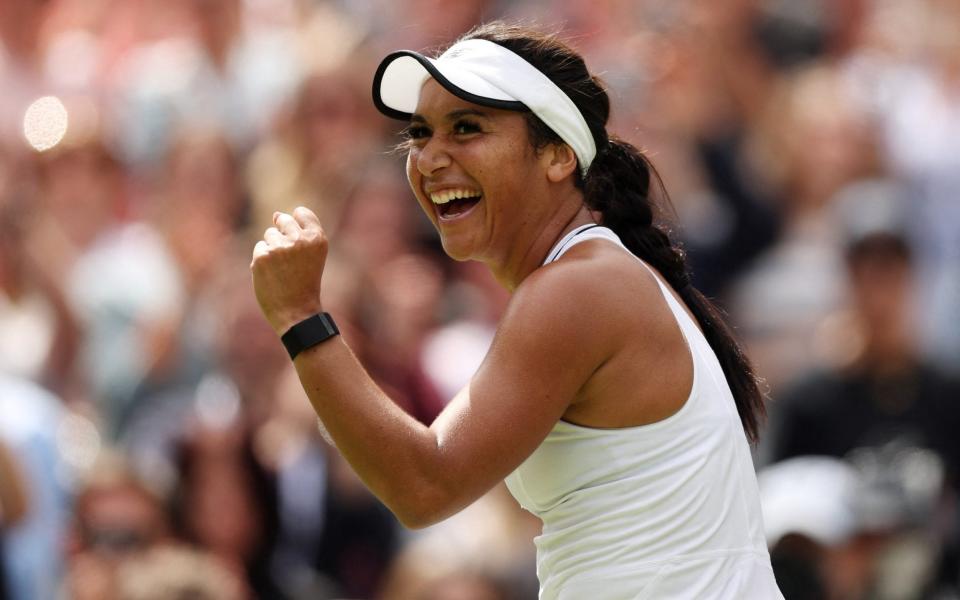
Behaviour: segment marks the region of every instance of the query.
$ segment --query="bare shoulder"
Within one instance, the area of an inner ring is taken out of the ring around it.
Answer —
[[[688,396],[692,379],[692,364],[685,340],[653,270],[622,248],[605,240],[588,240],[573,247],[559,260],[539,270],[536,274],[534,295],[555,293],[559,289],[567,289],[566,300],[572,307],[563,309],[567,316],[575,310],[579,315],[578,333],[566,328],[565,335],[575,335],[579,350],[592,357],[592,370],[563,415],[569,421],[590,427],[626,427],[654,422],[674,413]],[[563,321],[564,315],[555,315],[553,321]]]
[[[659,307],[662,303],[662,297],[652,274],[634,257],[623,249],[603,240],[591,240],[575,245],[559,260],[537,270],[526,278],[515,292],[502,319],[494,342],[495,350],[504,350],[515,356],[517,352],[543,356],[554,364],[561,361],[568,365],[577,364],[583,369],[582,374],[590,374],[627,345],[658,337],[657,321],[665,316],[658,310],[646,310],[649,306]]]
[[[617,328],[623,325],[624,319],[635,320],[651,315],[651,311],[637,309],[641,307],[659,304],[662,294],[653,273],[626,250],[605,240],[588,240],[573,247],[558,260],[537,270],[526,279],[514,295],[513,308],[524,313],[535,308],[546,311],[553,318],[568,318],[578,314],[594,330],[605,325]]]

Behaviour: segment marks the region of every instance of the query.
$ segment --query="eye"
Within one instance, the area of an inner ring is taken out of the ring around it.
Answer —
[[[411,141],[420,140],[429,137],[431,133],[430,129],[424,125],[414,123],[416,124],[411,124],[403,130],[402,134],[407,140]]]
[[[453,133],[457,135],[468,135],[482,132],[479,124],[469,120],[462,119],[457,121],[456,121],[453,127]]]

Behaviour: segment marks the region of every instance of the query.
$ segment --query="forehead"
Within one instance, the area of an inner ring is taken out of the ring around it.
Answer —
[[[515,120],[519,123],[523,121],[522,113],[495,108],[473,103],[458,97],[448,91],[431,77],[422,86],[416,110],[411,120],[423,120],[428,122],[441,121],[452,118],[454,119],[465,114],[471,114],[491,120],[507,122]]]

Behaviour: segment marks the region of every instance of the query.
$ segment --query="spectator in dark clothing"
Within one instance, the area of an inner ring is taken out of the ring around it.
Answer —
[[[711,228],[723,231],[722,235],[707,238],[689,237],[685,242],[691,258],[694,283],[709,297],[723,297],[729,284],[761,253],[777,241],[782,229],[781,216],[775,209],[776,203],[747,182],[749,177],[740,164],[743,143],[742,132],[733,130],[702,139],[697,144],[698,157],[722,208],[724,226]]]
[[[846,256],[851,294],[853,323],[847,334],[859,344],[851,362],[834,370],[813,373],[790,388],[777,401],[771,415],[771,458],[776,461],[803,455],[824,455],[855,460],[864,453],[883,454],[888,448],[901,448],[900,457],[907,456],[919,449],[930,449],[941,459],[946,476],[921,514],[900,523],[899,528],[929,528],[937,512],[957,510],[949,490],[960,489],[960,402],[960,383],[925,361],[915,348],[914,333],[909,320],[913,277],[910,247],[902,233],[887,228],[856,237],[848,247]],[[941,527],[930,540],[930,560],[939,564],[939,572],[926,583],[932,589],[956,589],[960,531]]]
[[[896,232],[872,232],[851,243],[847,253],[855,326],[850,334],[859,338],[860,347],[852,363],[832,371],[818,372],[798,382],[775,402],[772,437],[772,460],[777,461],[800,455],[827,455],[840,457],[860,446],[878,447],[895,439],[937,451],[945,461],[949,475],[956,483],[960,465],[960,438],[955,434],[960,428],[960,383],[926,363],[916,352],[909,322],[910,297],[912,288],[911,250],[905,239]]]
[[[315,555],[315,566],[317,570],[337,583],[346,597],[368,598],[376,596],[388,568],[397,551],[400,542],[396,520],[386,507],[366,490],[345,461],[339,456],[332,456],[329,465],[327,486],[324,501],[324,531]]]

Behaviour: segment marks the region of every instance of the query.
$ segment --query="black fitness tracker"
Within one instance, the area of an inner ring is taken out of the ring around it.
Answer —
[[[285,333],[281,336],[281,340],[292,360],[301,352],[326,340],[340,333],[333,319],[329,313],[323,312],[314,315],[294,325]]]

